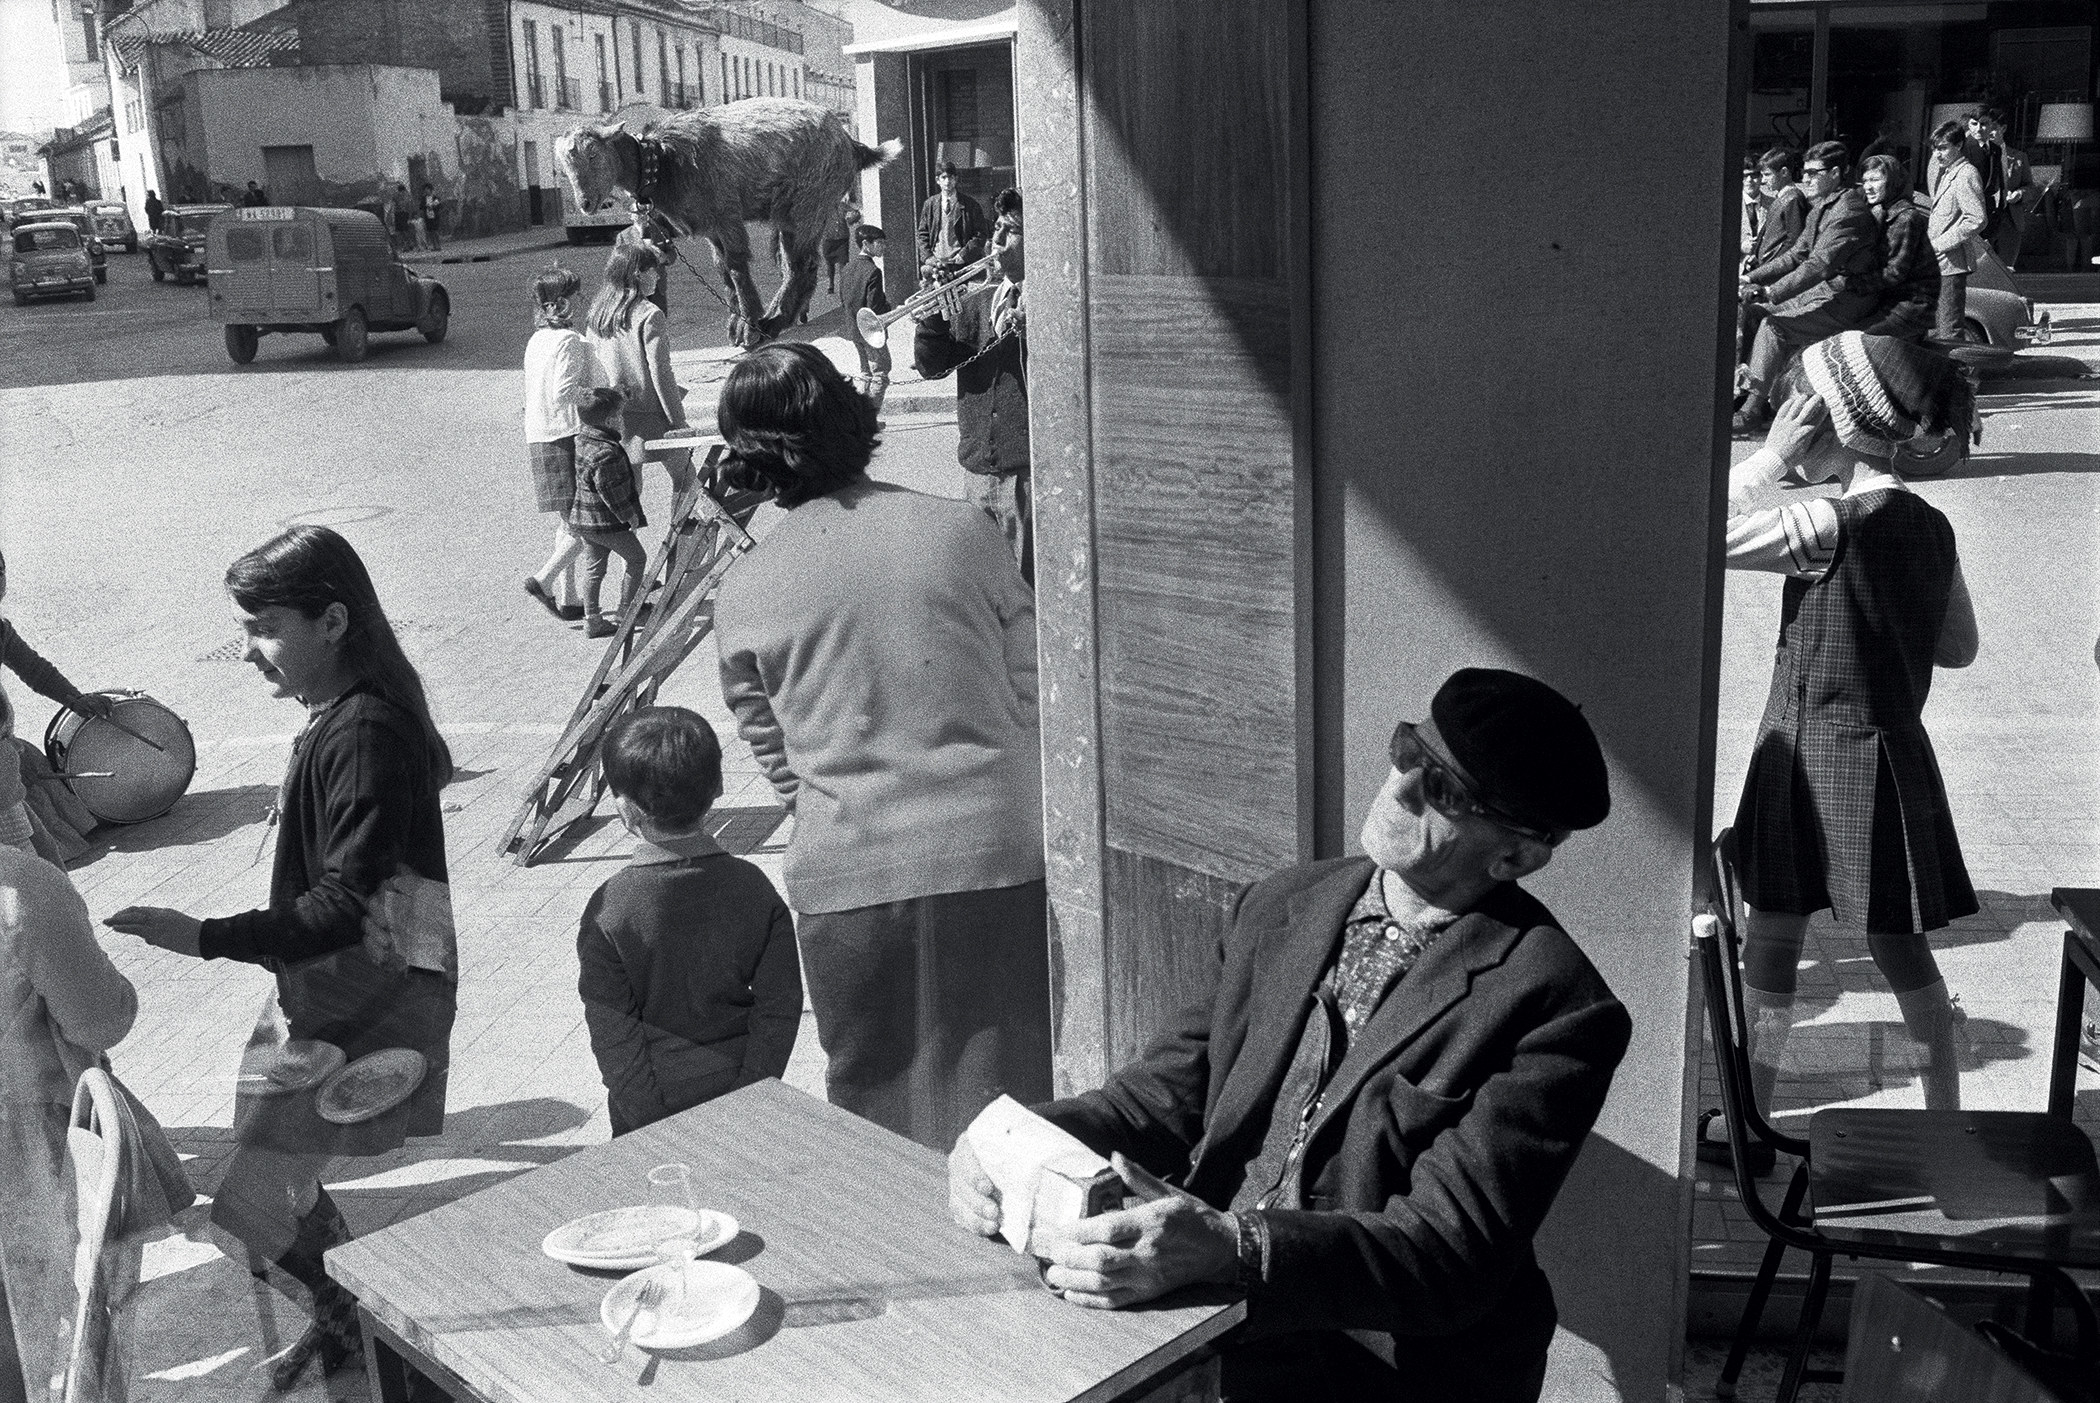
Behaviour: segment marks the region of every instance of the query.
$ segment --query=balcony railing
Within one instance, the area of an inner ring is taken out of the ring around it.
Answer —
[[[557,78],[555,95],[557,108],[563,110],[580,111],[582,107],[581,84],[577,78]]]

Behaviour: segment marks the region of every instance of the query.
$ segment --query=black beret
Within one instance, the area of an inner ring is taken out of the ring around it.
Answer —
[[[1531,677],[1500,669],[1466,668],[1453,673],[1438,690],[1429,706],[1434,732],[1478,798],[1524,826],[1553,831],[1588,829],[1604,821],[1611,807],[1607,771],[1598,741],[1579,708],[1551,687]]]

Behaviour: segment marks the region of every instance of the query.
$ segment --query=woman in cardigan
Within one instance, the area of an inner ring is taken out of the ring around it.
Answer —
[[[12,846],[0,845],[0,1185],[5,1185],[7,1209],[0,1213],[0,1400],[45,1400],[51,1379],[65,1374],[77,1299],[72,1276],[75,1235],[74,1192],[65,1153],[69,1109],[78,1077],[127,1034],[137,1013],[135,991],[98,945],[85,906],[62,871]]]
[[[108,918],[107,925],[179,954],[259,963],[277,976],[243,1065],[259,1069],[289,1039],[333,1043],[351,1060],[385,1048],[412,1048],[427,1059],[427,1075],[405,1103],[362,1123],[342,1127],[320,1119],[309,1096],[245,1096],[236,1111],[237,1149],[214,1200],[213,1221],[247,1245],[253,1269],[274,1260],[313,1294],[313,1324],[273,1371],[276,1387],[289,1390],[316,1357],[330,1373],[356,1355],[362,1343],[353,1299],[325,1275],[321,1253],[349,1236],[319,1177],[331,1156],[374,1156],[441,1131],[458,979],[439,793],[452,774],[450,753],[431,720],[420,678],[401,650],[362,562],[348,542],[328,528],[299,525],[235,561],[225,577],[250,662],[278,697],[300,701],[309,713],[273,814],[279,831],[267,908],[203,922],[167,908],[131,907]],[[365,938],[366,908],[405,899],[424,915],[387,940]]]
[[[1940,292],[1940,266],[1928,235],[1930,211],[1911,199],[1908,175],[1893,156],[1877,155],[1867,158],[1862,167],[1861,186],[1880,228],[1880,297],[1861,330],[1864,334],[1890,336],[1913,341],[1920,340],[1933,329]]]
[[[647,454],[642,444],[686,426],[681,388],[677,385],[670,361],[668,324],[664,313],[649,300],[662,276],[659,256],[648,242],[618,246],[608,259],[603,284],[591,304],[585,332],[603,367],[608,385],[621,391],[624,398],[625,434],[631,462],[661,461],[670,475],[674,494],[684,494],[692,480],[691,454],[687,449]]]
[[[774,343],[747,354],[727,379],[718,407],[719,426],[733,456],[730,474],[770,486],[788,516],[723,582],[714,613],[725,697],[761,767],[796,819],[784,870],[833,1102],[934,1149],[947,1149],[983,1106],[1002,1092],[1028,1103],[1051,1095],[1048,964],[1033,599],[997,529],[973,506],[870,481],[865,472],[876,444],[872,407],[813,346]]]

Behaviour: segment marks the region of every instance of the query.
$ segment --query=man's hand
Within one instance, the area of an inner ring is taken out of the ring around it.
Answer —
[[[950,1212],[952,1220],[958,1225],[986,1237],[997,1236],[1001,1220],[1001,1205],[999,1191],[977,1160],[967,1134],[958,1137],[949,1159]]]
[[[137,936],[155,947],[194,957],[200,956],[201,921],[169,908],[143,906],[126,907],[106,918],[103,924],[121,933]]]
[[[107,719],[112,713],[114,708],[114,699],[99,693],[82,693],[65,704],[68,709],[84,716]]]
[[[1739,300],[1744,303],[1751,303],[1757,301],[1762,292],[1761,285],[1743,279],[1739,284],[1738,292]]]
[[[1043,1280],[1067,1300],[1089,1308],[1114,1309],[1146,1302],[1188,1284],[1232,1281],[1237,1275],[1237,1225],[1232,1217],[1169,1185],[1118,1153],[1111,1158],[1113,1167],[1133,1193],[1145,1201],[1135,1207],[1102,1214],[1078,1222],[1068,1238],[1048,1243],[1049,1261]]]
[[[1803,392],[1793,395],[1776,412],[1763,446],[1779,458],[1791,472],[1806,460],[1818,437],[1830,423],[1830,415],[1820,396]]]

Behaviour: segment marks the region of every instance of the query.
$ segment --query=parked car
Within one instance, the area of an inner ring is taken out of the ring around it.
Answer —
[[[344,362],[363,359],[371,331],[415,330],[431,343],[443,342],[449,326],[449,295],[442,284],[397,260],[380,219],[366,210],[327,208],[259,206],[238,208],[211,224],[207,241],[213,319],[222,324],[228,353],[237,364],[254,360],[261,335],[301,331],[320,334]]]
[[[20,198],[0,204],[0,219],[10,226],[24,221],[25,216],[41,211],[60,208],[59,202],[46,197],[34,196]]]
[[[120,201],[97,200],[87,202],[84,207],[93,223],[95,236],[107,246],[122,245],[127,253],[137,253],[139,246],[139,237],[128,207]]]
[[[2048,345],[2054,337],[2049,314],[2045,311],[2037,315],[2031,300],[2023,295],[2013,275],[1993,250],[1985,249],[1969,279],[1965,299],[1964,342],[2011,354],[2027,344]]]
[[[62,221],[73,224],[81,233],[92,264],[94,279],[97,284],[107,284],[107,249],[96,233],[91,217],[83,207],[61,207],[37,213],[37,222]]]
[[[11,231],[10,281],[16,305],[24,305],[33,297],[80,295],[93,302],[96,282],[86,240],[71,221],[18,222]]]
[[[156,282],[172,276],[179,282],[201,281],[206,278],[206,236],[214,217],[230,207],[222,204],[168,206],[164,211],[161,231],[144,237],[150,272]]]

